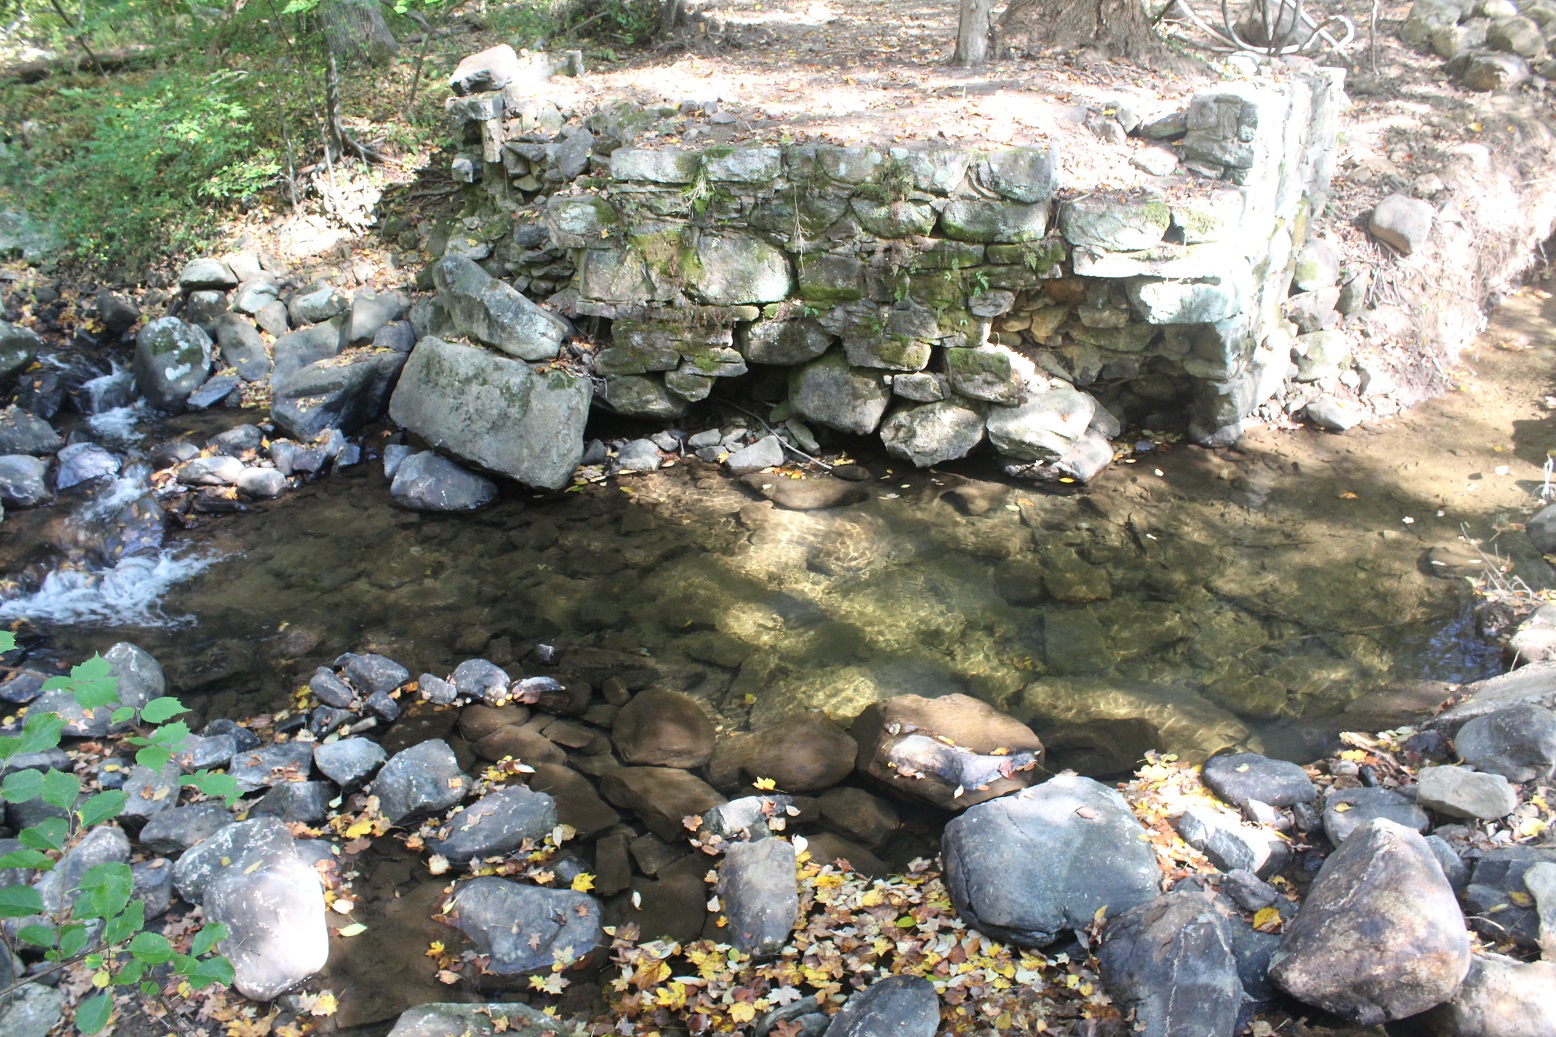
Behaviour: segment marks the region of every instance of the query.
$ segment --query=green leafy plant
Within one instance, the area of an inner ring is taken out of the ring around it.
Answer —
[[[128,988],[146,997],[161,997],[163,978],[177,977],[193,989],[233,982],[233,968],[226,958],[215,953],[215,945],[229,934],[222,924],[206,924],[195,936],[188,953],[179,952],[165,936],[146,928],[145,902],[133,898],[133,876],[129,865],[112,861],[87,867],[73,889],[61,888],[59,917],[50,919],[39,891],[29,884],[0,886],[0,919],[17,920],[13,933],[0,927],[0,939],[9,953],[28,947],[59,969],[80,964],[91,970],[96,993],[77,1005],[74,1025],[83,1033],[96,1033],[109,1022],[115,988]],[[22,848],[0,857],[0,869],[53,871],[67,847],[122,814],[128,798],[122,790],[104,790],[83,797],[81,779],[74,773],[36,767],[12,769],[0,783],[0,801],[18,804],[40,801],[59,812],[19,831]],[[165,767],[190,730],[183,721],[173,719],[187,710],[175,697],[156,698],[139,708],[119,704],[117,683],[106,660],[97,656],[43,685],[45,690],[67,689],[85,711],[111,708],[114,724],[135,724],[136,733],[128,738],[138,764],[155,770]],[[22,754],[46,752],[59,746],[66,721],[56,712],[30,711],[19,734],[0,737],[0,765],[7,765]],[[202,771],[182,777],[181,784],[232,802],[237,797],[236,781],[230,776]],[[0,630],[0,654],[15,648],[14,635]],[[28,976],[0,989],[0,998],[33,977]]]

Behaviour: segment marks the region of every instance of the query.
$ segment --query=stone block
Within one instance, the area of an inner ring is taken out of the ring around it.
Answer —
[[[697,179],[702,163],[701,157],[697,152],[679,149],[658,149],[620,148],[611,154],[610,166],[613,179],[627,181],[644,181],[667,184],[687,184]]]

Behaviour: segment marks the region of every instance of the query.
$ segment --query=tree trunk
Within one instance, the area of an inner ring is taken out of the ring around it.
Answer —
[[[1046,49],[1075,49],[1086,47],[1154,70],[1185,72],[1197,69],[1196,63],[1170,52],[1152,25],[1141,0],[1010,0],[999,21],[999,35],[1002,47],[1010,40],[1024,37]]]
[[[991,33],[993,0],[961,0],[956,48],[952,60],[958,67],[975,67],[987,63]]]

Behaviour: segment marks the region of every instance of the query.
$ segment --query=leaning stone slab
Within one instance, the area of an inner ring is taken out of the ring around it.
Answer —
[[[474,347],[429,337],[417,342],[391,399],[389,413],[394,421],[461,459],[542,489],[559,489],[567,483],[583,454],[583,434],[592,395],[590,379],[559,370],[539,371],[523,363]]]
[[[1030,947],[1042,947],[1057,940],[1064,931],[1087,928],[1100,908],[1117,915],[1156,896],[1160,890],[1160,870],[1139,823],[1119,793],[1088,778],[1060,775],[1037,786],[972,807],[946,825],[943,841],[946,883],[959,914],[977,930]]]
[[[555,358],[567,333],[567,325],[557,317],[542,309],[506,283],[493,278],[471,260],[460,256],[447,256],[432,266],[433,279],[442,294],[442,299],[457,329],[478,341],[521,359],[535,361]]]
[[[1460,690],[1464,701],[1425,722],[1424,726],[1452,737],[1470,720],[1513,705],[1535,705],[1548,709],[1556,709],[1556,661],[1532,663],[1501,675],[1466,685]]]
[[[1381,819],[1370,822],[1329,857],[1271,961],[1270,976],[1278,986],[1297,999],[1367,1027],[1413,1015],[1448,1001],[1455,994],[1470,965],[1469,939],[1457,900],[1433,854],[1417,831]]]

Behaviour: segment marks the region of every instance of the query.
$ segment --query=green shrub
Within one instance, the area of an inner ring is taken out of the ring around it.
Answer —
[[[15,932],[15,944],[41,949],[46,960],[63,965],[82,963],[93,972],[93,985],[102,992],[83,1000],[76,1008],[75,1027],[86,1034],[102,1030],[111,1016],[114,987],[129,987],[150,998],[162,989],[153,973],[176,975],[195,989],[233,982],[233,969],[227,959],[213,953],[216,943],[227,936],[225,925],[205,925],[195,936],[189,954],[178,952],[166,937],[146,928],[143,902],[132,898],[133,878],[129,865],[108,862],[87,869],[75,890],[61,890],[62,900],[70,905],[55,922],[47,922],[41,896],[30,884],[0,886],[0,919],[27,919]],[[17,833],[24,848],[0,857],[0,869],[48,871],[55,867],[58,853],[88,831],[111,821],[122,812],[128,796],[119,790],[101,791],[82,798],[81,779],[73,773],[28,767],[10,772],[0,784],[0,801],[22,804],[36,799],[70,814],[47,818]],[[155,769],[165,766],[190,729],[173,718],[187,709],[174,698],[163,696],[138,709],[119,705],[112,713],[115,723],[138,721],[140,733],[127,740],[137,746],[136,763]],[[45,682],[44,689],[67,688],[84,709],[118,705],[118,689],[107,662],[97,655],[65,677]],[[20,755],[58,747],[65,722],[56,712],[30,712],[19,735],[0,737],[0,765]],[[230,775],[201,772],[183,777],[181,783],[232,802],[238,790]],[[0,630],[0,654],[15,647],[14,635]],[[6,952],[16,950],[4,930],[0,930]],[[0,990],[0,998],[24,980]]]
[[[121,84],[114,89],[67,87],[57,91],[54,138],[31,148],[14,148],[0,157],[0,176],[34,216],[52,222],[75,256],[89,262],[138,267],[169,252],[203,247],[218,237],[220,215],[274,183],[281,169],[274,156],[259,146],[243,72],[196,75],[186,70],[160,74],[146,81]]]

